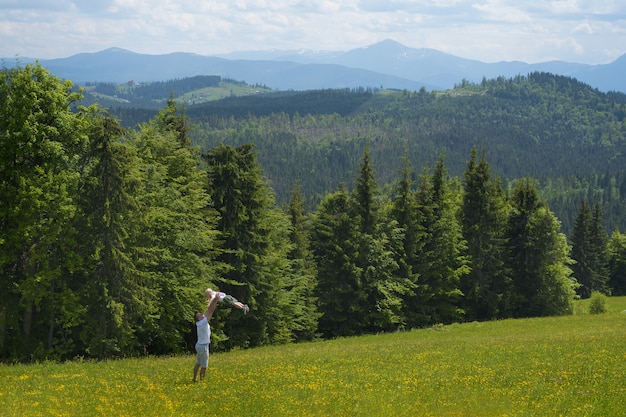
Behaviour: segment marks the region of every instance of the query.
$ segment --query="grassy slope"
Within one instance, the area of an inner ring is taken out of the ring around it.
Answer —
[[[581,302],[576,316],[459,324],[416,331],[303,344],[268,347],[212,355],[208,380],[197,384],[190,383],[194,356],[133,359],[105,362],[0,366],[0,416],[88,415],[234,416],[621,416],[626,408],[626,297],[609,299],[609,313],[598,315],[583,314],[587,302]]]

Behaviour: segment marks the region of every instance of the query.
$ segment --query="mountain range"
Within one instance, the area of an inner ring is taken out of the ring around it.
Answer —
[[[139,82],[165,81],[200,75],[215,75],[252,84],[264,85],[276,90],[304,90],[334,88],[376,88],[446,90],[465,80],[476,83],[501,76],[507,78],[537,72],[545,72],[572,77],[604,92],[611,91],[626,92],[626,54],[608,64],[594,65],[554,61],[532,64],[517,61],[489,63],[459,57],[436,50],[425,48],[410,48],[392,40],[386,40],[372,45],[347,51],[276,50],[240,52],[211,56],[181,52],[158,55],[141,54],[118,48],[110,48],[96,53],[82,53],[65,58],[38,60],[40,64],[59,77],[71,80],[79,84],[87,82],[126,82],[131,80]],[[23,63],[31,62],[36,59],[19,59]]]

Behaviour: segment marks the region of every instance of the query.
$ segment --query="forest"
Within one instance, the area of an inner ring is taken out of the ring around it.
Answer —
[[[35,64],[0,70],[0,361],[9,362],[160,355],[190,351],[195,341],[193,311],[204,309],[203,288],[219,288],[250,305],[247,316],[227,307],[218,309],[212,323],[212,349],[217,351],[411,329],[455,322],[572,314],[572,300],[600,294],[626,295],[626,237],[614,225],[607,228],[607,200],[623,211],[624,104],[622,95],[601,94],[570,79],[540,73],[511,80],[484,80],[481,85],[464,84],[446,93],[354,91],[307,92],[301,108],[323,108],[325,97],[336,101],[334,112],[223,113],[187,108],[172,97],[148,119],[131,122],[96,104],[85,105],[81,91]],[[568,234],[545,194],[573,205],[573,190],[579,190]],[[274,94],[275,104],[294,102],[300,94]],[[463,123],[482,111],[488,115],[470,125]],[[452,146],[465,136],[463,146]]]
[[[510,191],[517,179],[529,176],[536,179],[539,192],[562,222],[562,232],[571,233],[576,212],[583,201],[601,204],[608,232],[626,229],[626,215],[623,202],[626,197],[626,185],[623,168],[626,164],[626,95],[619,93],[603,93],[571,78],[544,73],[534,73],[509,79],[497,78],[477,84],[461,81],[453,90],[428,92],[423,89],[417,92],[362,89],[275,92],[245,97],[234,97],[182,107],[190,126],[189,135],[193,143],[206,150],[222,143],[237,146],[253,142],[265,176],[270,182],[279,204],[286,205],[295,182],[299,183],[308,209],[313,209],[325,194],[334,190],[342,183],[352,186],[365,147],[369,146],[379,182],[383,187],[392,183],[402,168],[402,158],[409,158],[416,172],[433,165],[444,154],[450,175],[461,176],[471,149],[485,150],[494,173],[500,177],[506,190]],[[155,111],[142,108],[120,108],[112,106],[110,110],[126,128],[154,117]]]

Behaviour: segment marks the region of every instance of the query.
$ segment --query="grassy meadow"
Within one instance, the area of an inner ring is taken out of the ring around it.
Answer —
[[[27,365],[0,365],[0,416],[443,416],[623,416],[626,409],[626,297],[607,298],[607,313],[592,315],[587,313],[588,301],[579,301],[574,316],[458,324],[413,331],[293,345],[266,347],[211,355],[206,381],[191,383],[194,356],[156,357],[99,362],[44,363]]]

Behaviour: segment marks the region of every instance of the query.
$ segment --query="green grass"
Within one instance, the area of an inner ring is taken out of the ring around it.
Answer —
[[[0,416],[359,416],[623,416],[626,405],[626,296],[607,299],[607,314],[589,315],[579,306],[574,316],[458,324],[408,332],[341,339],[330,341],[250,349],[211,355],[207,381],[191,383],[193,356],[131,359],[103,362],[46,363],[30,365],[0,366]]]

